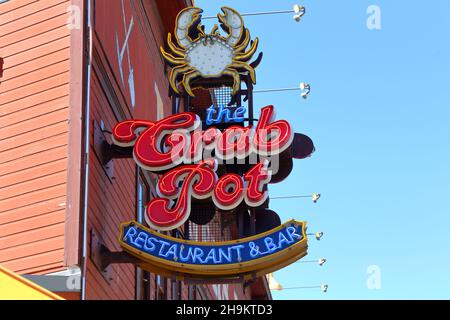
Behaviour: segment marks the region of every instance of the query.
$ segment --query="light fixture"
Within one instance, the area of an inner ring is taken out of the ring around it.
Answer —
[[[294,13],[293,18],[296,22],[300,22],[302,17],[306,12],[306,11],[305,7],[297,4],[296,3],[293,7],[293,10],[295,14]]]
[[[310,236],[314,236],[316,239],[316,240],[320,241],[323,235],[323,232],[318,232],[314,233],[307,233],[306,235]]]
[[[309,84],[307,83],[301,82],[299,86],[302,91],[301,96],[302,98],[307,99],[308,95],[310,94],[311,88]]]
[[[306,11],[305,7],[297,4],[293,5],[293,9],[283,10],[266,11],[256,12],[243,13],[239,14],[243,17],[246,16],[253,16],[268,15],[281,14],[294,13],[293,18],[296,22],[300,22],[302,17],[306,12]],[[215,19],[218,17],[216,16],[204,16],[201,20]]]
[[[320,199],[321,195],[320,193],[313,193],[312,195],[312,199],[313,203],[318,203],[316,202]]]
[[[274,92],[293,91],[302,91],[300,96],[304,99],[307,99],[311,91],[311,87],[309,83],[302,82],[296,87],[274,88],[264,89],[257,89],[253,90],[253,93],[261,93]]]
[[[306,289],[310,289],[319,288],[323,291],[322,292],[326,293],[328,289],[328,285],[326,284],[320,284],[322,285],[309,286],[305,286],[287,287],[280,289],[283,290],[291,290]]]
[[[323,258],[320,258],[318,261],[319,266],[323,266],[323,265],[327,260]]]
[[[320,259],[310,260],[299,260],[294,263],[318,263],[320,267],[321,266],[327,261],[325,258],[318,258]]]
[[[267,278],[270,290],[275,290],[279,291],[283,290],[283,286],[274,278],[273,273],[269,273],[268,275],[267,273]]]
[[[275,196],[270,198],[271,200],[282,199],[286,199],[303,198],[312,198],[312,200],[315,204],[320,198],[321,196],[322,195],[318,193],[314,193],[311,195],[295,195],[279,196]]]

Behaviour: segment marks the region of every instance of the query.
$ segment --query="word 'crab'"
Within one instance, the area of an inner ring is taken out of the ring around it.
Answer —
[[[253,84],[256,83],[255,69],[248,62],[254,54],[258,45],[258,38],[251,42],[249,49],[245,51],[250,41],[250,34],[244,23],[240,14],[230,7],[221,7],[223,14],[217,15],[223,30],[228,34],[225,38],[218,31],[218,26],[215,24],[210,34],[205,34],[204,27],[200,24],[202,9],[194,7],[187,7],[178,14],[174,33],[177,44],[172,41],[170,32],[166,41],[171,52],[167,52],[161,47],[161,52],[166,61],[173,67],[168,80],[174,92],[179,93],[177,85],[177,79],[182,77],[181,83],[185,90],[190,96],[194,96],[191,87],[191,82],[196,78],[219,78],[223,76],[231,76],[233,80],[232,92],[233,96],[240,90],[240,71],[247,71]]]

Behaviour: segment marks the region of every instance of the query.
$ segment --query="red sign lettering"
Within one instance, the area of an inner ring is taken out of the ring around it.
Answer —
[[[201,132],[201,121],[195,113],[187,112],[173,115],[156,122],[140,120],[127,120],[116,125],[113,130],[113,140],[115,144],[125,147],[134,146],[133,153],[136,162],[145,169],[156,172],[172,169],[161,177],[157,185],[158,197],[148,203],[146,211],[146,221],[152,227],[158,230],[169,230],[181,226],[189,217],[192,197],[202,199],[211,197],[216,206],[223,210],[230,210],[237,207],[244,200],[248,206],[255,207],[261,206],[268,197],[264,187],[271,180],[271,173],[268,169],[268,159],[256,164],[242,177],[233,173],[228,173],[219,178],[216,173],[218,161],[210,155],[215,151],[215,157],[221,160],[244,159],[253,153],[263,156],[272,156],[280,153],[291,145],[293,138],[293,133],[288,122],[283,120],[274,121],[274,106],[268,106],[262,109],[257,128],[232,126],[222,132],[213,127]]]

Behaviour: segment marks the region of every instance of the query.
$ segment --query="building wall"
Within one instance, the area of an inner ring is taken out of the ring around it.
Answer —
[[[178,10],[166,7],[157,1],[124,1],[122,6],[122,1],[96,0],[95,7],[93,70],[91,82],[91,132],[93,131],[92,122],[103,123],[109,132],[116,123],[130,117],[156,120],[171,114],[171,101],[168,97],[168,83],[165,65],[159,50],[159,46],[164,46],[167,32],[165,24],[174,26],[174,19]],[[109,179],[96,154],[91,134],[89,192],[88,230],[94,228],[111,250],[120,250],[117,241],[120,223],[136,218],[136,210],[135,206],[136,192],[135,180],[136,168],[133,160],[117,159],[113,161],[115,180]],[[130,265],[112,265],[113,282],[108,283],[89,259],[87,277],[87,299],[135,299],[135,287],[141,285],[140,281],[136,282],[134,266]],[[150,298],[155,300],[158,285],[161,290],[163,299],[173,299],[178,297],[188,299],[189,285],[182,283],[173,284],[171,279],[158,279],[153,273],[149,280],[151,289]],[[244,293],[241,285],[229,285],[199,286],[203,295],[199,294],[195,298],[217,299],[230,298],[248,298],[250,292]],[[167,21],[169,15],[164,15],[165,23],[162,22],[161,13],[169,9],[172,21]],[[134,107],[129,82],[131,76],[134,84]],[[121,63],[119,57],[120,52],[124,53]],[[125,41],[131,24],[128,42]],[[175,293],[181,289],[180,295]]]
[[[163,28],[155,1],[123,1],[97,0],[95,4],[94,29],[93,43],[94,47],[90,100],[90,133],[94,131],[93,124],[103,122],[106,130],[110,132],[115,124],[128,118],[140,118],[155,120],[171,113],[171,103],[167,95],[168,90],[163,61],[159,53],[159,46],[163,44]],[[117,239],[120,223],[136,218],[136,165],[132,159],[115,159],[110,164],[114,169],[114,179],[110,179],[103,167],[99,156],[94,147],[92,133],[90,137],[88,218],[88,231],[93,228],[111,250],[120,251]],[[87,264],[86,299],[135,299],[135,286],[141,283],[136,283],[135,267],[131,264],[123,265],[116,264],[111,267],[113,280],[108,283],[102,276],[90,259]],[[120,62],[120,52],[123,52],[123,58]],[[167,290],[170,295],[170,284]]]
[[[66,0],[12,0],[0,4],[0,56],[3,60],[3,73],[0,79],[0,264],[20,273],[47,273],[64,269],[64,238],[65,222],[68,140],[70,31],[66,24],[68,17],[67,11],[70,1]]]
[[[4,61],[0,79],[0,263],[16,272],[26,274],[46,274],[62,270],[69,266],[81,264],[83,193],[83,103],[84,91],[83,59],[87,59],[89,53],[84,51],[83,26],[78,30],[69,29],[66,23],[74,17],[69,15],[74,4],[80,8],[80,24],[86,11],[82,0],[12,0],[0,4],[0,57]],[[109,164],[113,169],[113,178],[109,177],[93,140],[94,123],[104,125],[106,140],[112,142],[108,133],[117,122],[128,118],[159,119],[171,114],[171,101],[168,96],[167,70],[159,50],[159,46],[164,46],[167,33],[173,31],[176,13],[189,3],[179,0],[169,3],[164,0],[97,0],[93,2],[92,63],[89,102],[89,133],[87,221],[88,240],[87,245],[86,299],[136,299],[136,288],[141,288],[143,281],[136,278],[136,268],[130,264],[111,265],[111,279],[107,282],[90,258],[89,232],[93,230],[113,252],[121,250],[117,241],[120,223],[136,218],[136,165],[132,159],[115,159]],[[156,288],[165,289],[160,298],[233,299],[249,299],[251,290],[244,291],[241,284],[217,285],[189,285],[185,283],[172,283],[172,279],[159,279],[154,273],[149,276],[151,291],[148,298],[156,299]],[[127,33],[132,18],[133,26],[126,43]],[[123,51],[123,60],[118,59]]]

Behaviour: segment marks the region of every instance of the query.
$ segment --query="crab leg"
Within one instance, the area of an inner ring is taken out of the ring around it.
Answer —
[[[233,77],[234,83],[233,81],[232,94],[234,95],[239,91],[240,87],[240,77],[239,73],[235,70],[231,68],[227,67],[223,72],[224,75],[228,75]]]
[[[250,35],[248,29],[245,29],[245,37],[241,43],[236,46],[235,47],[235,52],[239,53],[240,52],[246,48],[250,40]]]
[[[166,60],[174,65],[178,65],[185,64],[186,62],[185,60],[181,58],[177,58],[173,56],[169,53],[165,52],[165,51],[161,45],[160,50],[163,56]]]
[[[231,67],[237,68],[241,68],[247,70],[249,73],[253,84],[254,83],[255,85],[256,81],[256,77],[254,68],[253,68],[249,65],[246,63],[239,61],[234,61],[233,59],[233,64],[232,62]]]
[[[183,59],[185,56],[185,50],[180,48],[172,42],[171,38],[171,34],[169,32],[167,38],[167,43],[169,47],[172,51],[174,53],[182,57]]]
[[[242,54],[239,54],[234,57],[234,59],[241,61],[248,61],[254,54],[257,48],[258,44],[258,39],[257,36],[251,45],[250,49]]]
[[[211,34],[219,35],[218,30],[218,26],[219,25],[215,24],[212,29],[211,32]]]
[[[179,93],[179,91],[176,84],[176,80],[180,73],[187,72],[193,69],[186,64],[183,64],[172,69],[169,77],[169,81],[170,85],[174,91],[174,92]]]
[[[183,85],[187,93],[191,96],[195,96],[192,91],[190,86],[190,82],[196,77],[201,75],[201,73],[200,72],[196,70],[192,70],[192,71],[185,73],[183,79]]]

